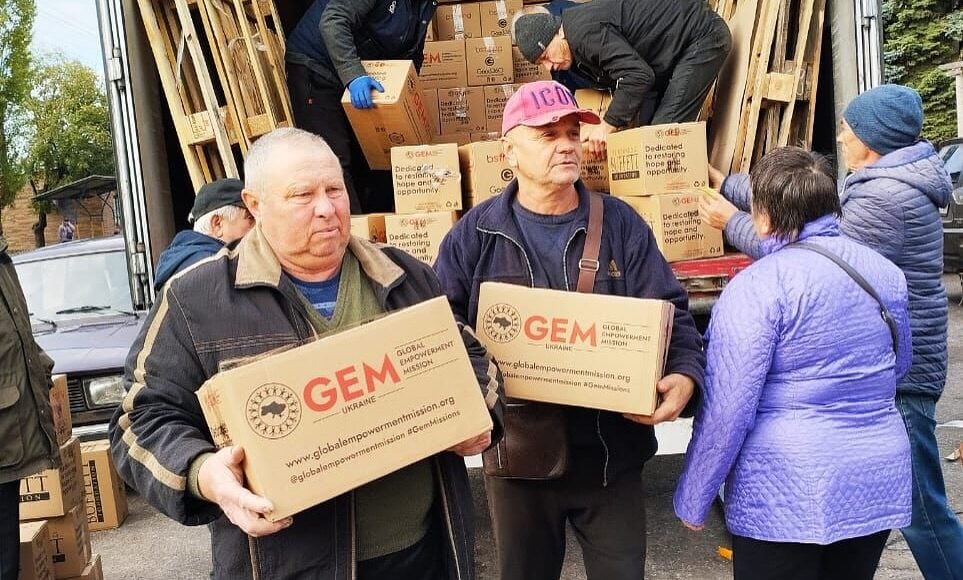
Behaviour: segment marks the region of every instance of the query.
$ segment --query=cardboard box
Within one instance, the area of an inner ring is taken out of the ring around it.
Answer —
[[[372,92],[372,98],[375,105],[372,109],[356,109],[350,103],[350,97],[347,90],[342,99],[342,104],[370,167],[379,170],[390,170],[390,147],[402,145],[416,145],[430,143],[431,136],[427,114],[417,76],[412,61],[361,61],[367,73],[382,84],[385,89],[384,93]]]
[[[493,37],[502,36],[511,36],[511,25],[514,14],[523,8],[522,0],[497,0],[493,1],[483,1],[478,4],[480,11],[480,26],[481,36],[489,36]]]
[[[434,144],[452,143],[459,146],[469,143],[473,141],[472,136],[475,133],[456,133],[454,134],[449,134],[436,136],[433,140]]]
[[[461,178],[457,145],[449,143],[445,144],[393,148],[391,152],[395,210],[399,214],[461,209]]]
[[[464,86],[468,84],[465,44],[463,40],[440,41],[426,42],[423,53],[424,59],[419,75],[419,79],[423,89],[436,88],[446,88]]]
[[[70,407],[67,381],[67,377],[64,373],[51,376],[52,386],[50,393],[51,401],[56,402],[60,413],[55,413],[55,421],[54,426],[58,445],[62,445],[68,441],[72,434],[72,419]]]
[[[426,39],[425,37],[426,42],[436,41],[435,28],[435,23],[434,18],[430,21],[426,31]]]
[[[90,536],[85,515],[82,506],[75,506],[64,516],[47,520],[50,540],[50,552],[52,556],[56,578],[69,578],[82,574],[90,558],[91,550]]]
[[[215,375],[203,385],[197,394],[216,443],[242,445],[246,451],[244,470],[250,490],[271,500],[276,508],[269,518],[276,521],[304,510],[491,429],[491,419],[446,298],[438,297],[379,319]]]
[[[617,196],[637,211],[653,230],[659,249],[668,262],[719,256],[723,255],[723,235],[721,231],[702,222],[699,210],[699,197],[704,194],[697,191],[674,194],[662,194],[651,196]]]
[[[609,173],[607,156],[597,158],[584,151],[580,169],[582,182],[591,190],[609,192]],[[601,117],[605,114],[613,97],[610,92],[591,89],[578,89],[574,94],[576,101],[581,107],[590,109]],[[593,125],[583,124],[582,129],[583,135]]]
[[[502,36],[498,37],[486,37],[467,39],[465,43],[467,62],[468,86],[481,86],[495,84],[513,83],[514,79],[512,55],[512,46],[510,37]]]
[[[100,554],[93,554],[90,561],[79,576],[71,578],[70,580],[104,580],[101,558]]]
[[[485,107],[485,95],[483,87],[461,87],[457,88],[438,89],[438,101],[440,134],[468,133],[487,130],[487,125]]]
[[[657,404],[656,384],[662,376],[675,308],[670,302],[532,288],[501,283],[483,282],[480,289],[476,333],[497,361],[505,382],[506,395],[517,398],[644,415],[652,414]]]
[[[60,447],[61,468],[57,469],[49,469],[20,480],[20,520],[28,520],[59,517],[65,515],[72,508],[81,504],[83,500],[83,487],[81,463],[80,444],[76,437],[72,437],[69,441]]]
[[[451,229],[457,218],[455,212],[431,212],[427,213],[402,215],[390,215],[385,218],[386,227],[387,243],[400,249],[429,264],[433,264],[437,256],[440,245],[445,236]]]
[[[128,505],[125,485],[116,470],[110,451],[109,442],[104,440],[81,443],[81,455],[84,483],[84,496],[85,514],[88,526],[91,531],[97,531],[116,528],[122,524],[128,515]]]
[[[433,138],[440,135],[440,124],[438,106],[438,97],[436,89],[423,89],[421,92],[422,96],[422,100],[424,104],[429,124],[429,131]]]
[[[519,85],[515,84],[503,84],[501,85],[492,85],[484,87],[487,130],[493,132],[500,132],[501,129],[505,104],[512,95]]]
[[[551,73],[539,66],[527,61],[517,46],[513,46],[512,50],[514,82],[519,84],[543,80],[552,80]]]
[[[19,524],[20,547],[19,580],[54,580],[53,562],[49,550],[50,543],[48,525],[46,521],[39,521],[35,522],[23,522]]]
[[[708,185],[708,165],[705,122],[686,123],[650,126],[626,130],[610,134],[607,139],[610,191],[617,195],[650,195],[696,189]]]
[[[479,4],[471,3],[460,3],[446,6],[439,6],[434,17],[436,39],[441,41],[470,38],[477,38],[482,36],[482,18]]]
[[[473,206],[499,194],[515,177],[513,169],[509,166],[503,152],[502,143],[497,141],[476,142],[460,147],[458,151],[466,196]]]
[[[385,219],[386,213],[371,213],[373,214],[355,215],[351,216],[350,226],[352,235],[366,239],[372,242],[386,243],[385,224]]]

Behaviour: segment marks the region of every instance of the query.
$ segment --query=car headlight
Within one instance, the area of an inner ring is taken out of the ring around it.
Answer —
[[[126,395],[122,375],[114,375],[110,376],[100,377],[84,380],[84,386],[88,400],[92,406],[100,407],[103,406],[113,406],[121,403]]]

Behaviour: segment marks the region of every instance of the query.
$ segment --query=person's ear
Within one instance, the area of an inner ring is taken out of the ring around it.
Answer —
[[[259,217],[260,209],[258,196],[246,188],[241,192],[242,199],[247,209],[256,220]]]
[[[518,167],[516,154],[514,144],[508,139],[503,137],[501,140],[503,153],[509,166],[516,169]]]
[[[216,238],[220,238],[222,234],[222,216],[218,214],[211,215],[210,229],[212,236]]]

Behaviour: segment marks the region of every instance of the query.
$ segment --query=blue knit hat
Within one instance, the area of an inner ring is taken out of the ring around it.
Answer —
[[[892,84],[884,84],[860,94],[847,105],[843,115],[845,120],[855,135],[870,149],[881,155],[912,145],[919,139],[923,122],[922,99],[916,91],[908,87]]]

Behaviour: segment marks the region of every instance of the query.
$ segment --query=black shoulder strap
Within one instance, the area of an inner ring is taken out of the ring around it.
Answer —
[[[849,264],[840,257],[826,248],[813,244],[797,242],[788,246],[808,250],[819,254],[834,262],[845,272],[868,294],[876,301],[880,309],[881,316],[888,326],[892,338],[894,354],[898,352],[899,343],[897,326],[895,320],[885,305],[880,297],[869,283]]]

